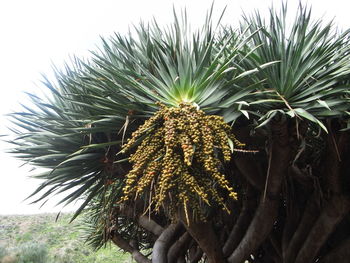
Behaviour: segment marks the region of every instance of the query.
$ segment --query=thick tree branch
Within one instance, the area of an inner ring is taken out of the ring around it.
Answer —
[[[302,245],[302,243],[306,238],[309,233],[312,226],[319,215],[319,206],[317,200],[317,195],[313,194],[308,201],[304,210],[304,212],[296,230],[293,235],[288,245],[284,247],[283,251],[283,258],[286,263],[290,262],[290,263],[294,262],[295,259],[299,250]]]
[[[189,245],[191,240],[192,240],[191,235],[187,232],[185,232],[171,247],[168,252],[168,256],[167,254],[168,259],[168,263],[175,263],[177,257],[181,256],[180,258],[185,255],[185,253]]]
[[[326,206],[322,212],[320,216],[314,225],[305,242],[298,254],[295,263],[299,263],[312,262],[323,245],[326,241],[337,225],[344,217],[349,211],[350,205],[350,201],[348,197],[340,196],[334,196],[330,202]]]
[[[286,187],[287,191],[286,196],[286,209],[285,222],[282,235],[282,243],[281,247],[283,256],[287,251],[288,247],[291,243],[292,239],[296,232],[302,219],[303,215],[307,209],[311,208],[304,209],[312,204],[310,200],[314,201],[317,197],[320,201],[320,196],[321,190],[319,184],[318,178],[312,175],[307,171],[302,171],[296,164],[292,164],[288,169],[288,176],[286,181]],[[315,211],[310,214],[315,216],[319,212],[316,208],[316,203],[315,203],[314,208]],[[305,228],[307,229],[300,230],[302,234],[306,234],[310,227]],[[305,221],[309,222],[310,220]],[[295,252],[294,257],[295,259]]]
[[[341,169],[342,165],[342,160],[344,156],[348,151],[349,134],[347,133],[337,131],[336,123],[328,122],[329,133],[327,136],[327,146],[324,166],[325,164],[323,178],[325,191],[329,199],[316,222],[312,228],[298,254],[295,263],[310,262],[315,259],[319,251],[338,224],[350,210],[350,199],[347,193],[343,192],[342,179],[342,173]]]
[[[261,173],[255,159],[253,157],[241,154],[237,154],[234,159],[234,162],[236,166],[240,172],[249,183],[256,189],[260,191],[263,191],[264,182],[265,178]]]
[[[223,250],[224,257],[228,257],[234,250],[237,246],[244,235],[252,219],[254,214],[254,210],[256,206],[255,195],[253,189],[248,184],[246,192],[243,198],[243,202],[241,211],[237,221],[233,227],[224,245]]]
[[[265,201],[261,201],[258,207],[252,222],[243,238],[237,247],[228,259],[228,263],[244,262],[244,260],[248,258],[251,253],[254,252],[267,237],[273,228],[273,224],[277,215],[278,210],[279,202],[278,200],[270,200],[268,197]]]
[[[184,255],[179,257],[178,256],[176,263],[186,263],[186,259]]]
[[[341,177],[341,170],[342,160],[345,154],[348,150],[349,140],[349,134],[345,133],[337,133],[333,131],[330,124],[329,130],[329,134],[327,136],[327,146],[325,159],[324,166],[324,186],[328,195],[332,195],[333,194],[337,195],[342,193],[343,189]]]
[[[317,262],[319,263],[345,263],[349,262],[350,256],[350,238],[349,238],[343,242],[336,248],[331,251],[326,255]]]
[[[137,249],[133,247],[124,239],[121,236],[114,232],[113,234],[112,232],[111,238],[112,242],[120,248],[124,250],[125,251],[130,253],[137,263],[151,263],[151,260],[146,257]]]
[[[195,246],[195,249],[193,253],[190,253],[189,257],[190,263],[196,263],[200,261],[203,255],[203,252],[201,248],[197,246]]]
[[[162,231],[163,233],[164,228],[158,224],[153,220],[149,217],[144,215],[136,215],[136,213],[132,208],[128,206],[129,207],[124,207],[121,211],[124,215],[130,218],[135,218],[137,219],[137,223],[146,230],[152,233],[157,236],[161,235]]]
[[[291,157],[291,149],[289,143],[289,136],[287,123],[286,119],[282,115],[281,119],[276,119],[271,122],[272,139],[270,142],[269,163],[265,187],[265,192],[261,199],[259,206],[249,227],[245,235],[238,246],[231,255],[228,260],[229,263],[243,262],[252,253],[257,249],[268,236],[273,227],[273,226],[278,214],[279,200],[279,196],[282,182],[287,170]]]
[[[225,263],[224,258],[222,252],[222,248],[210,222],[205,222],[197,221],[195,222],[190,216],[190,222],[187,222],[186,215],[185,217],[185,212],[181,209],[179,212],[180,219],[183,223],[190,234],[197,243],[207,257],[209,263]]]
[[[272,248],[275,255],[274,258],[275,258],[279,259],[274,261],[282,261],[282,249],[277,240],[276,234],[272,233],[269,236],[269,243],[270,243]]]
[[[168,250],[176,237],[180,234],[179,233],[183,227],[181,223],[176,223],[178,224],[172,224],[167,227],[158,238],[155,243],[153,247],[152,259],[152,263],[167,263],[167,258]]]
[[[265,253],[264,258],[264,262],[268,262],[281,263],[282,261],[282,259],[275,247],[272,243],[270,238],[270,240],[267,241],[263,243],[262,247],[263,247]]]
[[[164,229],[164,228],[155,222],[155,221],[148,217],[144,215],[140,215],[142,216],[139,216],[138,221],[139,225],[150,232],[157,236],[160,236]]]

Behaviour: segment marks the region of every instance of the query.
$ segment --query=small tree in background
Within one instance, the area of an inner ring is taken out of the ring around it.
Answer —
[[[149,25],[141,24],[127,36],[117,34],[108,40],[103,39],[103,46],[87,61],[77,59],[63,71],[56,71],[56,81],[44,81],[51,93],[45,100],[31,94],[34,104],[23,112],[13,114],[13,121],[19,128],[13,152],[21,159],[47,170],[34,177],[45,180],[32,196],[42,194],[35,202],[45,200],[52,194],[70,191],[60,203],[69,203],[82,198],[83,203],[72,218],[84,214],[89,242],[98,248],[110,241],[131,254],[137,262],[172,263],[201,261],[239,263],[248,259],[252,262],[346,262],[350,252],[349,227],[349,131],[349,81],[350,65],[348,31],[338,35],[331,24],[311,21],[309,8],[300,7],[292,25],[286,25],[287,8],[283,6],[280,13],[272,9],[266,23],[258,12],[253,16],[243,18],[240,28],[213,26],[210,10],[202,29],[193,32],[189,30],[186,13],[179,17],[175,14],[173,24],[164,29],[155,22]]]

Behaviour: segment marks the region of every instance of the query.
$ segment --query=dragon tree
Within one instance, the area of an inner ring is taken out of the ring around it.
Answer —
[[[43,83],[47,88],[47,97],[30,94],[33,104],[24,106],[24,111],[11,114],[16,138],[12,142],[12,154],[35,167],[45,168],[33,177],[43,180],[31,197],[34,202],[44,202],[56,193],[66,193],[61,203],[66,204],[80,200],[81,204],[72,218],[83,217],[88,243],[98,248],[110,242],[127,252],[139,263],[183,263],[187,262],[232,263],[254,262],[307,263],[350,262],[350,140],[349,136],[350,94],[350,50],[349,31],[340,32],[333,24],[311,18],[311,8],[300,6],[292,20],[284,4],[280,10],[271,9],[268,17],[264,18],[259,12],[243,16],[237,28],[212,20],[213,7],[208,13],[202,27],[191,31],[185,11],[179,15],[174,11],[174,22],[165,27],[155,22],[141,23],[126,35],[116,34],[102,40],[101,46],[86,60],[76,58],[63,69],[56,69],[55,79],[45,79]]]

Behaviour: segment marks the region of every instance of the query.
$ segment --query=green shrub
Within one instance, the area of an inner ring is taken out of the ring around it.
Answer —
[[[0,246],[0,263],[17,263],[17,259],[15,255],[13,255],[13,251],[12,250],[7,248],[4,246]]]
[[[0,247],[0,260],[7,255],[7,249],[5,247],[1,246]]]
[[[18,259],[18,263],[47,263],[48,261],[48,251],[45,245],[38,243],[24,243],[19,247],[17,251]]]

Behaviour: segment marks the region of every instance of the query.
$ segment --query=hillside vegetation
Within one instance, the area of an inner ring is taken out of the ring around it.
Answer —
[[[95,251],[85,243],[81,236],[82,235],[79,220],[69,223],[71,215],[67,214],[60,215],[56,223],[56,214],[41,214],[37,215],[20,215],[0,216],[0,263],[101,263],[109,263],[113,262],[118,263],[127,263],[132,262],[129,255],[121,253],[115,246],[108,246],[97,251]]]

